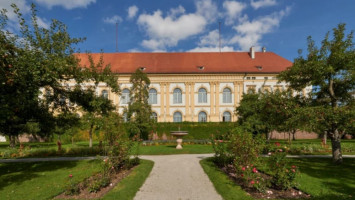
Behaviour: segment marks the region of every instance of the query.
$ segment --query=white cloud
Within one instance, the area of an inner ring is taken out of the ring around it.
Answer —
[[[271,32],[278,28],[282,18],[289,14],[291,8],[287,7],[286,9],[279,12],[272,13],[271,15],[261,17],[255,20],[251,21],[247,20],[238,25],[232,28],[237,32],[235,36],[229,41],[229,44],[238,44],[240,48],[244,51],[248,50],[252,46],[256,46],[258,49],[260,46],[259,41],[262,39],[263,35]]]
[[[209,46],[207,47],[197,47],[193,49],[187,51],[192,52],[218,52],[220,51],[218,46]],[[233,47],[229,46],[224,46],[221,48],[221,52],[230,52],[235,51]]]
[[[216,30],[214,30],[208,33],[208,34],[201,37],[199,42],[198,45],[201,46],[208,46],[212,45],[213,47],[213,45],[218,46],[219,44],[219,32],[216,28]]]
[[[76,8],[85,8],[92,3],[96,3],[96,0],[35,0],[36,2],[45,6],[50,9],[55,6],[61,6],[68,10]]]
[[[141,14],[138,19],[137,24],[144,30],[145,30],[150,39],[142,41],[142,46],[154,50],[164,50],[168,47],[176,46],[179,41],[200,33],[203,31],[207,23],[206,19],[200,15],[194,14],[185,14],[178,17],[167,15],[169,16],[163,17],[162,13],[159,9],[151,15],[147,14]]]
[[[0,9],[6,9],[7,11],[7,15],[9,19],[9,20],[13,21],[17,21],[17,17],[13,10],[11,6],[11,4],[16,4],[22,14],[26,14],[29,13],[31,8],[30,7],[26,2],[25,0],[11,0],[13,1],[5,0],[0,0]]]
[[[251,0],[251,6],[255,9],[263,8],[264,7],[272,6],[277,4],[276,0],[260,0],[254,1],[256,0]]]
[[[111,17],[107,17],[103,19],[103,21],[104,23],[113,24],[119,23],[123,21],[123,20],[120,16],[116,15],[115,15]]]
[[[136,16],[139,9],[136,5],[132,5],[134,6],[130,6],[127,11],[128,13],[127,19],[128,17],[128,19],[132,19]]]
[[[226,19],[225,23],[228,25],[230,25],[241,16],[242,11],[248,6],[244,3],[239,2],[235,1],[224,1],[223,3],[223,7],[226,11]]]
[[[50,27],[50,23],[44,18],[38,17],[37,15],[37,20],[38,26],[42,28],[49,29]]]
[[[202,33],[205,29],[207,24],[211,23],[215,21],[219,15],[217,5],[211,0],[195,0],[196,12],[192,13],[186,13],[185,8],[180,5],[178,7],[170,9],[170,11],[164,16],[161,10],[157,10],[152,14],[141,14],[138,18],[137,23],[141,29],[147,33],[148,39],[142,41],[141,45],[146,48],[153,50],[166,50],[167,47],[173,47],[177,45],[180,40],[183,40],[198,34]]]
[[[212,22],[216,21],[218,17],[219,14],[217,5],[211,0],[198,0],[195,2],[196,6],[196,10],[197,8],[196,14],[203,16],[207,21]]]
[[[170,9],[169,14],[170,17],[175,18],[180,15],[185,13],[185,8],[180,5],[176,8],[174,8]]]

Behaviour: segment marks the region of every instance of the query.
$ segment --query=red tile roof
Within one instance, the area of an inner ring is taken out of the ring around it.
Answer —
[[[255,52],[255,59],[251,58],[248,52],[202,52],[200,53],[190,52],[184,53],[103,53],[103,56],[105,64],[111,64],[111,71],[121,74],[133,73],[138,68],[143,67],[145,68],[144,72],[151,74],[158,74],[162,73],[167,74],[196,73],[204,74],[205,73],[278,73],[292,66],[292,62],[272,52]],[[80,63],[81,67],[89,66],[87,53],[75,54],[81,60]],[[93,53],[92,56],[96,64],[100,56],[100,53]],[[198,67],[203,66],[202,70]]]

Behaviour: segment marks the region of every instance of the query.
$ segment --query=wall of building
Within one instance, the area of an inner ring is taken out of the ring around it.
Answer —
[[[253,74],[246,76],[243,74],[149,74],[148,76],[151,82],[150,87],[156,89],[157,93],[157,103],[152,105],[152,110],[158,115],[158,122],[173,122],[173,116],[175,112],[182,112],[182,121],[189,121],[198,122],[198,114],[202,111],[206,113],[208,122],[218,122],[223,121],[223,113],[227,111],[231,113],[231,121],[236,121],[238,117],[234,115],[235,108],[239,105],[243,93],[248,91],[248,89],[253,88],[257,91],[261,91],[265,89],[272,91],[278,88],[285,90],[286,86],[283,82],[278,84],[274,74]],[[110,92],[109,97],[118,108],[118,112],[122,113],[124,109],[129,104],[123,104],[119,96]],[[132,86],[129,81],[130,75],[119,75],[119,82],[121,90],[128,89]],[[173,92],[175,88],[179,88],[182,92],[182,103],[173,103]],[[200,88],[204,88],[207,92],[207,103],[198,103],[198,92]],[[231,103],[223,103],[223,90],[226,88],[231,89],[232,99]],[[104,84],[99,86],[98,91],[97,91],[100,95],[103,90],[109,90]]]

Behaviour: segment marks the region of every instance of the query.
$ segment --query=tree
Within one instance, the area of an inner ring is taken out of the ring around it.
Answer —
[[[0,132],[10,137],[10,146],[14,146],[15,137],[24,132],[26,124],[30,122],[39,124],[41,134],[50,134],[56,124],[56,114],[64,111],[71,112],[75,109],[72,105],[76,104],[79,108],[83,102],[79,96],[86,96],[91,93],[79,90],[73,90],[65,86],[65,83],[71,81],[75,82],[77,89],[83,83],[92,81],[92,77],[106,77],[98,72],[102,71],[95,71],[79,67],[79,61],[73,54],[75,51],[74,45],[85,40],[81,38],[70,38],[66,25],[56,20],[52,21],[49,29],[39,27],[34,4],[32,4],[31,24],[27,23],[17,7],[13,4],[14,11],[18,18],[20,29],[19,33],[15,32],[10,32],[6,30],[8,19],[6,15],[6,10],[1,10],[0,21],[0,60],[0,97]],[[111,86],[112,81],[107,82],[110,87],[115,89],[114,85]],[[109,68],[105,68],[104,72],[109,71]],[[73,103],[68,104],[68,100]]]
[[[295,134],[297,130],[301,128],[301,124],[302,118],[300,114],[299,115],[301,105],[305,104],[304,100],[301,96],[297,95],[294,96],[290,91],[277,91],[273,93],[268,93],[262,96],[264,102],[265,107],[263,107],[261,112],[264,113],[264,120],[268,120],[273,129],[279,132],[287,132],[289,135],[289,143],[291,143],[291,135],[293,136],[293,140],[295,140]]]
[[[300,56],[294,60],[293,66],[280,74],[279,77],[280,81],[285,81],[289,83],[290,88],[296,91],[300,91],[308,86],[313,86],[313,91],[308,98],[312,102],[303,108],[303,115],[308,118],[307,126],[312,130],[318,133],[322,133],[326,132],[330,138],[332,143],[333,163],[342,163],[341,138],[345,132],[355,126],[354,121],[354,97],[352,94],[355,88],[355,55],[353,39],[353,32],[345,36],[345,24],[339,24],[338,27],[333,29],[333,37],[331,40],[328,31],[319,49],[315,44],[315,42],[309,35],[308,40],[308,52],[306,57],[303,57],[300,51]]]
[[[85,73],[87,73],[87,77],[93,82],[93,85],[88,87],[86,91],[79,87],[78,86],[72,94],[72,99],[78,102],[84,112],[83,121],[84,126],[89,129],[89,147],[92,147],[92,135],[94,131],[100,129],[99,125],[102,120],[102,117],[110,115],[110,113],[116,109],[111,100],[101,95],[94,93],[97,91],[99,83],[103,82],[110,86],[111,91],[112,91],[118,95],[120,91],[117,78],[110,70],[110,65],[104,66],[103,55],[101,55],[99,60],[96,64],[90,54],[88,54],[88,57],[90,65],[85,67]]]
[[[146,74],[144,73],[138,68],[132,76],[131,74],[130,81],[132,83],[131,92],[131,98],[130,102],[128,106],[128,112],[127,116],[130,123],[131,121],[130,128],[130,132],[131,136],[136,135],[134,134],[139,134],[142,139],[148,139],[149,130],[151,126],[153,121],[151,118],[152,112],[151,107],[148,103],[149,93],[149,89],[150,81]]]

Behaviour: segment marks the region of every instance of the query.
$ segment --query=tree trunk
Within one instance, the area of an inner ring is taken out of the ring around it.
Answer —
[[[292,134],[293,136],[292,140],[295,141],[296,140],[295,135],[296,131],[293,131]]]
[[[341,164],[343,161],[343,159],[341,149],[341,134],[339,134],[338,130],[335,130],[333,134],[331,134],[332,151],[333,163],[337,164]]]
[[[92,148],[92,133],[94,125],[95,124],[91,124],[90,126],[89,135],[89,147]]]
[[[15,136],[11,135],[9,137],[10,146],[11,148],[15,148]]]
[[[325,146],[327,143],[327,132],[324,132],[323,138],[324,144]]]

